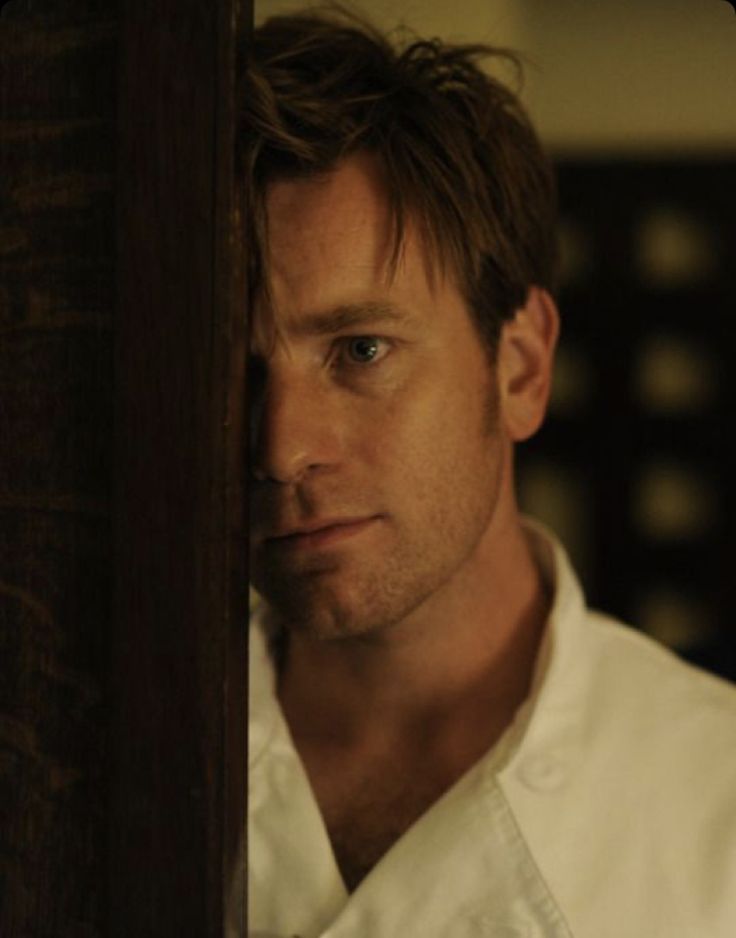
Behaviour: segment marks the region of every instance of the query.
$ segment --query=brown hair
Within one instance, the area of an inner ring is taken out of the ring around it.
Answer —
[[[405,42],[395,46],[379,31],[339,7],[328,12],[311,12],[270,18],[254,32],[244,92],[244,157],[251,196],[252,288],[267,291],[265,190],[273,179],[328,172],[341,158],[363,149],[377,154],[383,164],[394,223],[393,269],[400,254],[407,211],[419,224],[433,260],[454,271],[483,336],[493,349],[502,323],[523,304],[531,284],[554,290],[555,262],[555,188],[552,169],[516,96],[499,81],[482,71],[477,63],[483,56],[510,61],[521,72],[515,54],[483,45],[449,45],[438,40]]]

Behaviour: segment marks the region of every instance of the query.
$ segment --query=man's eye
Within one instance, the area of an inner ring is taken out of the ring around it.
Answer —
[[[385,354],[384,341],[377,337],[369,336],[359,336],[346,339],[344,346],[344,352],[350,364],[359,364],[357,365],[369,364],[379,359]]]

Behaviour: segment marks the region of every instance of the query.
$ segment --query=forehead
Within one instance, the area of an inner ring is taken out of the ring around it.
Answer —
[[[325,272],[337,277],[341,272],[354,283],[372,278],[386,267],[391,230],[391,217],[381,175],[375,161],[365,154],[345,160],[330,172],[312,178],[278,181],[268,189],[266,201],[269,243],[270,278],[273,291],[296,293],[308,290],[316,279],[324,291]]]
[[[383,172],[377,158],[368,153],[359,153],[346,158],[327,171],[303,177],[278,179],[269,185],[265,196],[270,238],[288,243],[298,238],[305,224],[315,224],[328,233],[334,228],[351,228],[374,224],[385,224],[389,223],[388,202]]]
[[[380,164],[369,153],[348,157],[328,173],[312,177],[274,181],[266,194],[268,241],[268,286],[254,310],[254,332],[256,344],[266,343],[269,336],[298,329],[300,322],[325,310],[361,306],[426,306],[425,300],[435,292],[435,278],[424,242],[411,219],[407,219],[401,249],[393,269],[394,220]]]

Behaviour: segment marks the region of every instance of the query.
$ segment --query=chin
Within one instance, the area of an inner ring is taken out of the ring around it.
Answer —
[[[289,631],[318,640],[329,640],[347,638],[362,634],[370,629],[370,623],[365,622],[364,607],[353,598],[342,596],[322,582],[295,582],[293,578],[288,584],[277,585],[270,583],[264,591],[264,597],[274,613],[277,620]]]
[[[436,589],[438,576],[435,570],[430,576],[408,578],[402,574],[405,565],[395,563],[390,571],[373,569],[338,566],[316,572],[286,575],[281,570],[277,576],[273,569],[261,592],[277,618],[289,631],[319,640],[334,640],[378,636],[413,613]]]

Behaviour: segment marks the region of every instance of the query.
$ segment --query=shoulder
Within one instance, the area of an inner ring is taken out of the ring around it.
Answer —
[[[610,715],[611,720],[633,718],[640,732],[653,729],[679,739],[685,734],[708,727],[712,733],[725,733],[736,742],[736,686],[685,662],[675,654],[639,631],[597,612],[589,612],[586,617],[590,654],[589,662],[591,695]],[[733,759],[736,764],[736,746]]]
[[[690,665],[642,633],[601,614],[591,613],[587,618],[590,641],[590,653],[584,721],[586,734],[593,734],[597,741],[595,748],[605,745],[611,758],[622,767],[628,765],[626,776],[666,809],[668,805],[685,807],[688,818],[706,811],[730,816],[736,838],[736,686]]]
[[[502,780],[510,805],[537,864],[568,917],[574,934],[593,934],[607,938],[623,933],[635,936],[673,934],[696,937],[736,935],[736,715],[736,687],[692,666],[639,632],[599,613],[583,611],[572,635],[574,645],[551,676],[533,719],[533,728]],[[540,752],[548,762],[557,760],[557,771],[537,779],[532,772]]]

